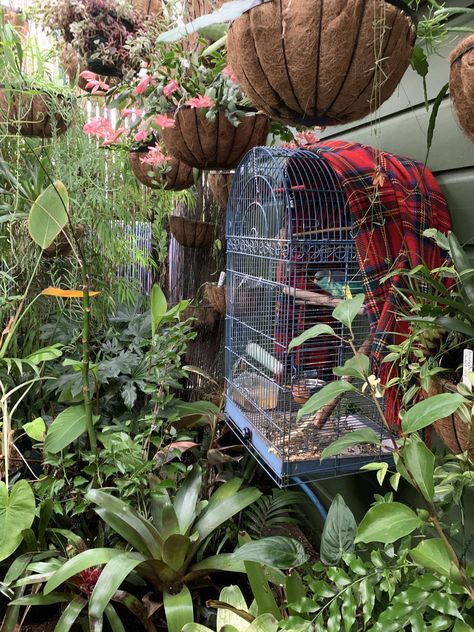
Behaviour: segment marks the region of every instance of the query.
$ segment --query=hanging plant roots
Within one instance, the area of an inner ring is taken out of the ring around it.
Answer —
[[[42,254],[44,258],[49,258],[47,259],[65,257],[70,255],[72,251],[71,246],[67,237],[62,232],[54,241],[51,245],[44,249]],[[84,234],[85,228],[84,224],[77,224],[74,232],[76,241],[81,239]],[[66,233],[69,233],[69,229],[66,229]]]
[[[415,38],[415,14],[400,0],[308,0],[304,2],[291,0],[274,1],[255,6],[234,22],[229,31],[227,42],[229,62],[240,85],[255,107],[271,117],[288,124],[299,124],[307,126],[345,124],[367,116],[391,96],[409,65]]]
[[[59,94],[22,92],[20,90],[1,87],[0,92],[0,127],[6,126],[9,133],[30,137],[51,138],[54,132],[58,137],[67,130],[68,124],[58,110],[51,114],[53,102],[57,98],[58,104],[63,97]]]
[[[225,286],[218,286],[212,283],[205,283],[205,295],[210,305],[217,311],[221,314],[226,314],[226,293]]]
[[[462,128],[469,138],[474,142],[474,35],[470,35],[458,44],[458,45],[452,52],[450,56],[450,65],[449,90],[455,111],[459,122]]]
[[[214,242],[215,225],[213,224],[184,217],[172,215],[169,220],[170,231],[178,242],[183,246],[199,248],[209,247]]]
[[[190,188],[194,183],[193,168],[173,157],[168,163],[170,170],[164,174],[159,173],[151,177],[149,174],[153,169],[151,165],[145,164],[140,160],[146,155],[147,147],[142,150],[133,151],[129,152],[129,161],[132,170],[136,178],[143,184],[148,187],[155,189],[162,189],[173,191],[179,191]]]
[[[208,177],[208,185],[211,191],[214,200],[221,210],[226,210],[232,185],[234,174],[230,173],[214,172],[216,173],[210,173]]]
[[[205,116],[205,112],[201,109],[184,108],[178,111],[175,117],[175,123],[174,127],[163,129],[162,136],[169,154],[191,166],[200,169],[231,169],[236,167],[247,151],[254,147],[266,144],[269,127],[268,119],[262,115],[256,115],[242,118],[239,125],[235,126],[230,123],[223,112],[218,112],[215,122],[209,122]]]

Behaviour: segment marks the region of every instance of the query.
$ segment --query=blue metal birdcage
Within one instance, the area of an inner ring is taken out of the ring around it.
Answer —
[[[291,484],[293,478],[304,476],[308,481],[356,471],[366,462],[388,458],[390,445],[373,402],[359,392],[346,394],[321,412],[297,419],[298,410],[307,399],[335,377],[332,370],[352,355],[350,348],[339,339],[322,335],[289,352],[288,345],[291,340],[313,325],[327,322],[342,338],[347,332],[332,316],[333,309],[341,300],[364,291],[346,196],[336,173],[323,157],[312,151],[262,147],[250,150],[236,171],[227,211],[227,232],[226,417],[248,447],[279,484]],[[373,428],[382,437],[382,447],[355,446],[337,457],[320,462],[321,451],[334,440],[350,432],[365,427]],[[353,329],[358,347],[364,347],[370,337],[368,317],[362,312],[354,322]]]

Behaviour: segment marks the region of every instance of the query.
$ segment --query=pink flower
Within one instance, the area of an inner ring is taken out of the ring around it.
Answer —
[[[309,131],[299,132],[296,135],[297,141],[300,146],[309,145],[313,145],[319,142],[319,138],[312,132],[308,130]]]
[[[119,139],[126,131],[125,127],[121,127],[116,130],[111,132],[107,137],[102,144],[102,146],[105,146],[117,143]]]
[[[136,115],[137,117],[141,117],[142,115],[142,110],[133,107],[131,108],[125,108],[122,112],[122,118],[126,118],[130,116]]]
[[[83,71],[82,71],[79,76],[84,79],[88,81],[92,80],[96,80],[98,78],[97,74],[91,71],[87,70]]]
[[[159,115],[154,118],[154,122],[160,127],[163,129],[174,127],[175,123],[175,121],[172,117],[164,115]]]
[[[108,145],[116,143],[121,135],[126,132],[125,128],[121,127],[116,130],[112,127],[111,121],[105,118],[100,119],[96,118],[85,124],[83,128],[84,133],[88,135],[103,139],[102,145]]]
[[[147,74],[145,74],[141,79],[137,86],[135,88],[135,94],[139,95],[143,94],[151,83],[152,82],[152,78]]]
[[[159,147],[155,145],[149,148],[147,155],[143,158],[140,159],[143,164],[148,164],[154,166],[166,164],[170,159],[170,157],[164,155],[161,151]]]
[[[187,105],[192,108],[209,108],[214,107],[215,103],[210,97],[206,96],[197,96],[199,97],[192,98],[186,102],[186,106]]]
[[[168,98],[175,92],[179,89],[179,85],[176,80],[172,80],[163,88],[163,93],[166,98]]]
[[[94,79],[87,82],[85,86],[85,90],[90,90],[92,94],[96,94],[101,95],[105,94],[110,88],[110,86],[101,80]]]
[[[237,79],[234,72],[231,67],[230,65],[227,65],[222,72],[222,74],[229,77],[232,82],[237,83]]]
[[[135,134],[134,139],[137,142],[143,142],[147,139],[149,135],[149,131],[145,129],[141,129]]]

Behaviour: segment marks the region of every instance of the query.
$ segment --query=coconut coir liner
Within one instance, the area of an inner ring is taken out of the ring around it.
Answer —
[[[215,202],[221,209],[225,210],[227,207],[229,196],[234,176],[234,173],[211,173],[208,177],[208,184]]]
[[[179,191],[186,189],[192,186],[194,182],[193,172],[191,167],[173,157],[168,163],[170,170],[164,174],[155,174],[152,178],[147,174],[153,170],[152,166],[142,162],[141,159],[145,156],[145,152],[135,151],[129,153],[129,162],[136,178],[147,187],[156,189],[163,188],[166,190]]]
[[[283,122],[311,125],[343,124],[363,118],[391,96],[408,66],[415,38],[415,30],[410,16],[386,1],[348,0],[307,0],[303,2],[291,0],[279,0],[256,6],[233,23],[228,36],[228,50],[229,62],[240,84],[256,108]]]
[[[452,52],[450,56],[451,67],[450,68],[449,89],[454,108],[461,127],[470,139],[474,142],[474,35],[470,35],[461,42]]]

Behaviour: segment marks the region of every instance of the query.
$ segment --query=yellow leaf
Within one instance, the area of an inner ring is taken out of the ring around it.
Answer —
[[[83,298],[84,294],[83,290],[65,290],[60,288],[52,287],[48,287],[41,292],[42,295],[49,296],[61,297],[66,298]],[[92,297],[100,294],[100,292],[94,291],[90,291],[88,295]]]

